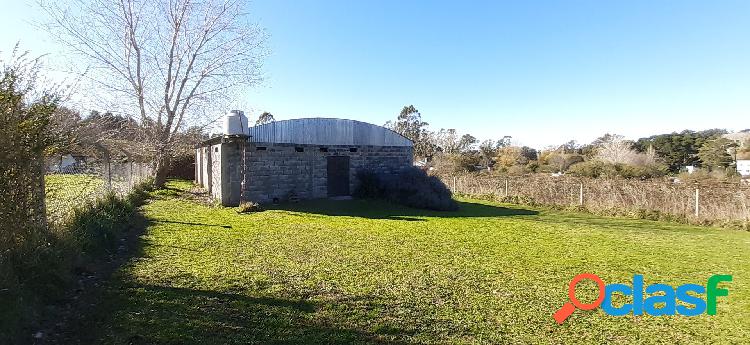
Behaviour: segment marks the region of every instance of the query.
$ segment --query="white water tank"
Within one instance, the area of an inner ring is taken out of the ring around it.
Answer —
[[[223,132],[226,135],[235,135],[242,134],[247,135],[249,130],[248,128],[249,126],[247,117],[244,115],[243,111],[237,110],[230,110],[226,115],[224,119]]]

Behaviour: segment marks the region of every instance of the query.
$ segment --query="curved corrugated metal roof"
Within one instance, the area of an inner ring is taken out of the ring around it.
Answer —
[[[414,146],[410,140],[387,128],[355,120],[327,118],[303,118],[301,119],[283,120],[255,126],[249,128],[250,141],[255,142],[304,144],[319,145],[362,145],[385,146]]]

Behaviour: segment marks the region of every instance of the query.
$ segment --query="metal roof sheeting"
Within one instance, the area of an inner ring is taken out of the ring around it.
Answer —
[[[249,128],[250,141],[254,142],[275,143],[285,143],[319,145],[361,145],[384,146],[414,146],[410,140],[391,130],[384,127],[354,120],[326,118],[305,118],[277,121],[266,124],[255,126]]]

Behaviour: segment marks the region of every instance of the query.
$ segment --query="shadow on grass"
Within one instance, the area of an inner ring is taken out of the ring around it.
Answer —
[[[173,187],[167,185],[167,186],[162,187],[161,189],[177,193],[178,195],[185,194],[189,194],[195,196],[207,195],[207,191],[203,190],[204,191],[198,190],[181,188],[177,188]],[[169,180],[172,181],[178,181],[176,180]]]
[[[90,254],[94,257],[82,257],[79,266],[74,267],[74,274],[67,287],[69,291],[63,296],[57,299],[55,303],[47,305],[39,320],[37,326],[26,330],[26,335],[41,331],[45,338],[33,340],[35,344],[63,344],[94,343],[93,339],[85,343],[82,338],[91,331],[92,321],[102,319],[96,316],[99,305],[105,292],[103,288],[121,266],[135,257],[143,256],[143,244],[141,236],[151,222],[139,211],[135,211],[127,221],[128,227],[124,232],[111,239],[110,243],[103,244]]]
[[[396,328],[387,327],[387,332],[375,333],[336,326],[343,320],[332,320],[327,323],[314,315],[323,305],[305,300],[264,297],[254,297],[239,294],[174,287],[124,283],[110,292],[112,297],[109,309],[116,312],[115,319],[108,319],[109,325],[102,325],[106,332],[103,337],[115,343],[144,344],[246,344],[250,343],[273,344],[353,344],[380,343],[399,344],[398,337],[409,333]],[[367,307],[370,301],[357,301],[345,307]]]
[[[185,225],[198,226],[219,227],[229,229],[233,228],[232,227],[231,225],[219,224],[196,223],[192,222],[186,222],[176,221],[166,220],[150,219],[151,222],[162,223],[176,224]]]
[[[592,214],[580,213],[557,212],[541,216],[539,220],[545,220],[549,218],[552,222],[574,226],[592,226],[603,229],[621,232],[624,230],[642,232],[654,232],[665,231],[685,233],[691,233],[697,230],[704,231],[708,228],[681,223],[656,220],[628,218],[624,217],[616,217],[600,216]]]
[[[424,217],[453,218],[489,217],[520,216],[538,215],[537,211],[520,208],[510,208],[463,201],[458,201],[459,211],[439,211],[416,209],[380,200],[364,200],[360,199],[346,200],[316,199],[318,200],[306,200],[295,204],[287,203],[268,207],[268,209],[282,210],[330,216],[345,216],[375,219],[383,219],[413,221],[425,221]]]

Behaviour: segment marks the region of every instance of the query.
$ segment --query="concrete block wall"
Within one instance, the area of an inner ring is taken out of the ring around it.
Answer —
[[[412,166],[412,147],[382,146],[332,146],[267,143],[252,143],[247,145],[246,156],[246,190],[242,196],[244,200],[250,200],[263,203],[271,202],[275,198],[284,202],[292,193],[301,199],[322,198],[327,196],[327,156],[350,156],[350,192],[357,187],[356,172],[361,169],[370,169],[380,173],[394,173],[405,167]]]
[[[224,188],[222,188],[222,182],[223,178],[222,173],[222,163],[224,163],[221,158],[222,154],[222,143],[208,146],[210,159],[209,174],[209,182],[211,186],[210,193],[212,197],[218,200],[223,204],[229,200],[224,197]]]
[[[294,194],[300,199],[324,198],[328,196],[327,156],[350,156],[349,182],[352,193],[357,186],[356,172],[361,169],[369,169],[382,174],[396,173],[403,168],[412,165],[413,152],[411,147],[397,146],[383,146],[307,145],[247,142],[239,138],[196,148],[196,162],[199,172],[196,176],[196,182],[208,189],[211,196],[227,206],[238,205],[243,199],[263,203],[268,203],[274,200],[284,201]],[[242,190],[243,174],[243,150],[245,168],[245,191]]]
[[[202,161],[203,157],[201,148],[199,148],[195,150],[195,166],[194,164],[195,172],[195,177],[194,181],[197,185],[202,186],[203,186],[203,178],[201,169],[202,165]]]
[[[244,149],[243,145],[247,145],[244,140],[236,140],[221,144],[222,160],[222,205],[237,205],[241,202],[242,182],[243,175],[242,168],[242,157]]]
[[[195,164],[196,168],[195,181],[196,184],[207,189],[211,187],[209,176],[209,164],[210,146],[203,146],[196,148],[196,159]]]

